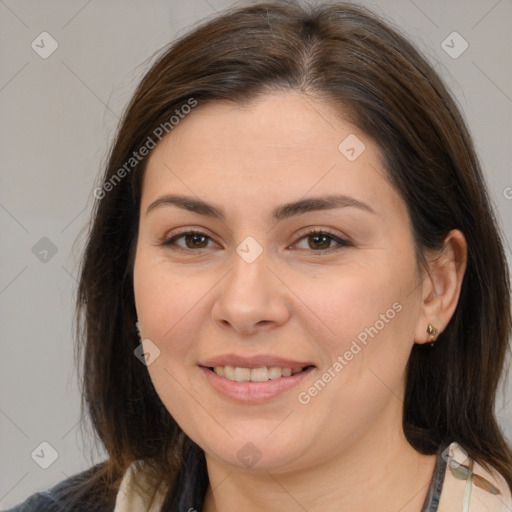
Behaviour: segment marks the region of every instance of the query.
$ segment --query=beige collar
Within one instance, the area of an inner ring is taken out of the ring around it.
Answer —
[[[116,502],[114,512],[138,512],[142,511],[151,512],[160,512],[165,496],[164,492],[159,492],[155,498],[151,508],[148,508],[149,500],[152,488],[147,474],[142,470],[140,461],[136,461],[131,464],[122,479],[118,493],[116,497]],[[136,480],[138,485],[142,486],[145,491],[143,493],[135,483]]]
[[[447,462],[445,476],[437,512],[452,512],[456,511],[467,512],[512,512],[512,498],[510,490],[504,478],[494,470],[491,474],[475,461],[468,457],[466,453],[455,441],[444,451]],[[471,473],[467,470],[471,469]]]

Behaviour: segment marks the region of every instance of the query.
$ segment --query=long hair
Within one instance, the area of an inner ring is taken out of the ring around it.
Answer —
[[[112,146],[93,214],[80,273],[76,312],[77,356],[83,363],[83,415],[88,414],[108,457],[89,480],[89,492],[111,504],[120,478],[131,462],[140,459],[155,478],[155,487],[164,482],[169,489],[164,510],[187,510],[194,497],[199,508],[208,484],[204,453],[179,427],[158,397],[146,369],[133,354],[139,342],[135,328],[136,317],[132,276],[138,226],[142,179],[148,159],[137,152],[193,98],[198,108],[210,101],[225,100],[241,105],[269,91],[295,90],[325,100],[375,141],[381,151],[388,180],[404,200],[410,216],[418,262],[423,263],[426,249],[440,249],[448,231],[459,228],[468,242],[467,266],[456,311],[431,351],[415,344],[409,359],[403,413],[403,429],[410,444],[422,454],[434,454],[444,441],[456,441],[484,467],[498,469],[512,489],[512,453],[497,423],[494,410],[497,388],[507,354],[511,325],[509,273],[501,236],[473,144],[460,112],[445,85],[423,56],[395,29],[367,9],[344,3],[303,6],[298,3],[273,2],[233,8],[205,21],[164,49],[141,81],[125,111]]]

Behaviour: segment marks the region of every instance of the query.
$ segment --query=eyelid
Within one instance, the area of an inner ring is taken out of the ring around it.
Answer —
[[[343,248],[355,246],[348,237],[334,232],[331,228],[327,228],[308,226],[303,228],[297,233],[295,242],[287,247],[292,247],[298,243],[303,239],[316,234],[326,235],[338,245],[324,250],[303,249],[308,252],[320,255],[335,252]],[[192,253],[190,252],[200,253],[210,248],[209,247],[193,249],[181,247],[175,244],[176,240],[187,234],[204,236],[218,245],[213,238],[208,234],[206,229],[189,226],[176,229],[171,236],[166,236],[160,244],[176,251]]]
[[[178,239],[185,235],[190,234],[202,235],[206,237],[213,242],[218,245],[213,238],[207,231],[209,231],[204,228],[199,228],[188,226],[189,227],[179,228],[173,231],[172,235],[165,235],[162,239],[160,245],[167,246],[179,251],[180,250],[188,252],[194,251],[195,252],[201,252],[207,248],[195,249],[188,249],[175,245],[175,243],[173,247],[173,242]]]
[[[307,235],[316,234],[316,233],[321,234],[326,234],[339,241],[347,243],[351,243],[349,237],[339,232],[327,227],[308,226],[303,228],[298,232],[296,236],[300,239]]]
[[[295,245],[303,239],[307,237],[312,235],[319,234],[326,235],[338,244],[337,246],[322,250],[308,250],[308,252],[315,254],[324,254],[336,252],[336,251],[346,247],[353,247],[354,245],[346,235],[341,235],[333,231],[329,228],[314,227],[310,226],[302,229],[297,235],[297,240],[292,244]]]

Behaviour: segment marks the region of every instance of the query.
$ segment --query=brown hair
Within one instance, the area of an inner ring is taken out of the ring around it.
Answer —
[[[474,147],[458,108],[441,80],[419,52],[395,30],[368,10],[344,2],[304,7],[296,3],[273,2],[232,9],[204,22],[164,50],[138,87],[122,119],[103,178],[106,184],[159,127],[193,97],[200,106],[214,100],[230,100],[241,105],[270,90],[297,90],[325,100],[340,112],[350,112],[350,120],[377,143],[381,149],[388,178],[406,203],[411,220],[418,261],[422,262],[425,249],[441,249],[446,234],[453,228],[461,230],[468,242],[467,267],[456,312],[432,349],[414,344],[407,370],[407,383],[403,412],[403,429],[410,444],[422,454],[434,454],[444,442],[457,441],[470,455],[485,466],[497,468],[512,489],[512,453],[498,425],[494,413],[496,391],[504,365],[511,328],[509,275],[501,238]],[[96,202],[81,271],[77,302],[78,360],[83,355],[83,406],[109,456],[88,481],[88,491],[97,499],[101,492],[112,505],[119,479],[132,461],[141,460],[169,489],[164,510],[178,510],[201,506],[208,483],[203,451],[182,432],[157,395],[145,367],[133,354],[139,342],[134,326],[136,320],[132,276],[145,157]]]

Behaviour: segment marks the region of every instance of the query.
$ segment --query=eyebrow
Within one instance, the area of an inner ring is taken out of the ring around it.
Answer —
[[[345,195],[331,195],[318,196],[287,203],[279,206],[274,209],[271,215],[274,220],[279,221],[292,217],[315,211],[329,210],[338,208],[353,207],[375,214],[374,209],[364,202]],[[159,198],[149,205],[146,211],[146,215],[151,211],[158,207],[166,205],[171,206],[173,205],[185,210],[224,221],[226,217],[222,209],[208,202],[188,196],[168,194]]]

